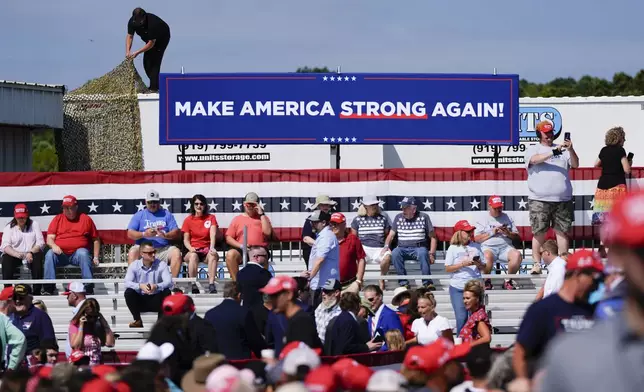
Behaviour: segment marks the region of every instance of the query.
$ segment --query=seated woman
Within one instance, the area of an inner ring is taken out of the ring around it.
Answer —
[[[88,298],[83,303],[80,308],[71,321],[69,327],[70,345],[73,350],[80,350],[90,358],[90,366],[100,364],[101,360],[101,346],[113,347],[115,342],[115,337],[103,315],[100,312],[100,306],[97,300],[93,298]]]
[[[432,292],[426,292],[423,296],[418,298],[418,312],[421,317],[413,321],[411,328],[415,335],[413,339],[407,341],[407,344],[417,344],[426,345],[433,342],[442,336],[453,343],[453,334],[452,329],[447,318],[436,313],[436,301]]]
[[[208,205],[205,196],[196,193],[191,200],[190,214],[184,221],[182,227],[184,245],[188,251],[183,260],[188,264],[188,277],[197,277],[199,263],[206,262],[208,267],[208,272],[209,284],[208,293],[217,293],[215,282],[217,271],[218,255],[215,247],[217,239],[221,237],[221,235],[215,215],[208,212]],[[199,290],[195,283],[192,287],[192,294],[199,294]]]
[[[41,229],[38,223],[30,218],[29,213],[25,204],[17,204],[14,208],[14,218],[4,227],[0,250],[2,253],[2,280],[13,280],[15,272],[25,263],[31,271],[32,279],[42,279],[44,275],[44,269],[43,264],[44,256],[42,251],[45,245]],[[33,287],[33,295],[40,295],[42,290],[42,285],[36,283]],[[11,285],[4,284],[6,287]]]
[[[489,346],[491,339],[492,328],[486,311],[484,305],[484,288],[483,283],[479,280],[471,280],[464,286],[463,301],[469,316],[459,335],[463,343],[467,342],[474,346],[481,344],[485,344]]]

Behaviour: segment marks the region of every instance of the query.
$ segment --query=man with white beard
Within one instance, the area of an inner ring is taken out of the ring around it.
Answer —
[[[336,279],[328,279],[322,289],[322,301],[315,311],[315,318],[317,331],[321,341],[324,343],[325,336],[327,328],[331,320],[339,315],[341,312],[339,301],[341,294],[342,287],[340,282]]]

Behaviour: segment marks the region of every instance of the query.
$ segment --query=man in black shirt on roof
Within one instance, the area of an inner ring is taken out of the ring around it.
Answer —
[[[159,87],[159,75],[163,56],[170,40],[170,29],[167,23],[157,16],[137,7],[133,11],[132,16],[128,22],[128,32],[126,40],[126,57],[133,59],[143,52],[144,54],[143,63],[145,71],[150,80],[150,90],[158,91]],[[146,44],[141,48],[135,52],[131,52],[132,43],[135,32]]]

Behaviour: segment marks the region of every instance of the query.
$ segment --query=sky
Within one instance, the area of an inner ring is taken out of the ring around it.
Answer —
[[[342,72],[449,73],[493,73],[510,73],[535,82],[546,82],[556,77],[579,77],[587,74],[607,78],[620,71],[633,74],[644,67],[644,23],[640,22],[644,11],[644,2],[637,0],[442,0],[333,0],[319,1],[297,0],[186,0],[182,2],[163,0],[114,0],[98,2],[83,0],[31,0],[27,2],[4,1],[0,13],[0,79],[65,85],[71,90],[114,69],[125,57],[126,24],[134,7],[139,6],[161,17],[170,25],[172,38],[163,61],[162,72],[180,72],[182,65],[187,73],[246,72],[291,72],[302,66],[341,66]],[[136,35],[133,49],[144,45]],[[137,60],[138,71],[143,75],[141,55]]]

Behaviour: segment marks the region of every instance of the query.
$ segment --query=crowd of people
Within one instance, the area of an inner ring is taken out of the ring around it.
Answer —
[[[171,212],[160,206],[160,194],[153,189],[146,193],[146,207],[133,216],[126,231],[135,244],[129,251],[124,298],[133,319],[130,328],[143,328],[142,313],[154,312],[159,316],[135,362],[122,369],[100,366],[102,347],[113,347],[116,337],[103,316],[92,285],[72,282],[64,293],[72,310],[65,345],[66,363],[58,364],[58,345],[45,302],[33,295],[56,293],[53,285],[7,285],[0,294],[0,337],[3,355],[0,367],[6,370],[0,391],[77,390],[125,391],[141,387],[165,390],[252,391],[258,390],[387,391],[411,390],[480,392],[485,390],[532,391],[580,390],[574,379],[560,369],[569,365],[583,369],[580,352],[599,353],[608,358],[636,359],[640,345],[631,343],[617,351],[618,344],[641,341],[643,234],[644,193],[626,193],[625,183],[631,162],[623,147],[625,136],[621,128],[610,129],[596,165],[603,168],[597,192],[602,200],[593,217],[602,230],[602,253],[609,254],[607,265],[599,252],[584,249],[568,254],[568,235],[572,222],[572,189],[568,169],[579,166],[570,138],[556,146],[551,122],[537,124],[540,143],[528,149],[526,157],[530,195],[529,208],[535,273],[545,264],[549,274],[524,316],[514,346],[498,355],[490,347],[493,330],[485,307],[484,292],[496,288],[482,276],[491,272],[496,262],[505,263],[508,274],[501,287],[510,291],[518,288],[511,275],[518,273],[523,258],[515,245],[521,238],[513,221],[503,210],[502,197],[489,196],[487,218],[473,224],[464,219],[455,224],[444,260],[455,324],[439,313],[431,273],[438,243],[429,214],[419,211],[413,195],[400,200],[401,211],[392,219],[380,209],[376,196],[364,196],[356,218],[350,224],[329,196],[319,195],[301,231],[306,269],[298,276],[273,275],[269,270],[269,244],[275,235],[256,193],[246,194],[243,209],[223,235],[202,194],[191,198],[190,214],[180,228]],[[54,279],[57,267],[69,264],[80,266],[82,279],[92,279],[92,267],[100,262],[100,238],[91,217],[79,211],[75,196],[63,197],[62,212],[51,221],[45,238],[23,204],[15,205],[13,221],[5,228],[1,244],[3,280],[11,280],[20,265],[28,265],[34,278]],[[199,263],[208,264],[209,293],[216,293],[217,249],[225,244],[225,263],[231,278],[223,284],[223,301],[199,316],[192,298],[174,287],[173,278],[180,274],[185,261],[189,277],[196,277]],[[364,286],[366,263],[377,264],[384,276],[392,263],[398,275],[406,275],[406,259],[417,259],[424,277],[422,286],[412,289],[407,280],[399,280],[390,305],[383,300],[387,282]],[[347,357],[328,364],[328,358],[380,352],[386,355],[401,353],[402,363],[395,369],[372,369]],[[612,347],[590,347],[588,335],[606,339],[609,332],[618,336]],[[545,240],[549,229],[555,230],[556,240]],[[636,385],[637,378],[618,385]],[[245,255],[249,263],[239,269]],[[587,346],[572,346],[572,340]],[[562,337],[576,331],[573,338]]]

